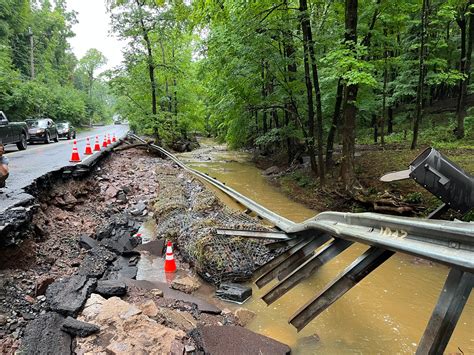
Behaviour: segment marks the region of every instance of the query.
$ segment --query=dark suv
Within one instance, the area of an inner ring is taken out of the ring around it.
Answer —
[[[59,136],[57,127],[53,120],[48,118],[41,118],[32,123],[28,130],[29,136],[29,141],[32,142],[39,141],[48,144],[50,143],[52,138],[55,142],[59,142]]]
[[[16,144],[19,150],[25,150],[27,147],[28,132],[28,128],[25,122],[9,122],[5,114],[0,110],[0,143],[5,144]]]
[[[57,128],[59,136],[59,138],[76,139],[76,129],[72,125],[70,122],[60,122],[58,123],[57,124]]]

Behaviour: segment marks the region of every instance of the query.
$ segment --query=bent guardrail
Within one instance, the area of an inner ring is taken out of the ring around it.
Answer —
[[[275,244],[287,243],[289,249],[256,271],[256,283],[258,287],[263,287],[276,277],[279,281],[262,298],[268,305],[285,294],[323,265],[337,256],[356,241],[371,247],[352,263],[317,295],[297,311],[288,321],[300,331],[306,325],[389,258],[396,252],[401,252],[427,259],[446,265],[451,269],[436,306],[426,328],[417,350],[417,354],[442,354],[453,332],[474,284],[474,223],[458,221],[450,221],[392,216],[373,213],[356,213],[324,212],[301,223],[295,223],[273,212],[215,179],[184,164],[172,154],[157,145],[149,144],[149,146],[172,160],[179,166],[216,187],[242,205],[273,224],[292,239],[280,241]],[[467,199],[463,199],[462,203],[456,204],[457,209],[468,210]],[[148,143],[136,135],[129,136],[143,143]],[[440,197],[447,204],[446,197]]]

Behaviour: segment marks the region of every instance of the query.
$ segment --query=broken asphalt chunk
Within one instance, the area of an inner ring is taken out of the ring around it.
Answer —
[[[81,321],[71,317],[67,317],[62,324],[61,329],[65,332],[74,336],[82,337],[86,337],[100,331],[100,327],[94,324],[89,323]]]
[[[76,316],[82,308],[90,294],[92,293],[97,283],[95,278],[88,279],[86,275],[74,275],[72,276],[57,280],[48,287],[46,291],[46,298],[51,310],[67,316]]]
[[[124,296],[127,292],[127,288],[126,284],[122,281],[118,280],[99,280],[97,284],[97,286],[95,292],[105,297],[120,296]]]
[[[22,346],[19,353],[24,354],[47,355],[54,354],[72,354],[72,337],[68,334],[60,330],[64,321],[64,317],[55,312],[48,312],[48,313],[41,315],[36,319],[30,322],[26,328],[25,333],[22,339]]]

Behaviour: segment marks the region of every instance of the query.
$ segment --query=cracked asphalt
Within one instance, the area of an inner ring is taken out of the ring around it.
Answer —
[[[29,144],[25,151],[19,151],[15,145],[7,145],[5,148],[6,155],[10,161],[10,175],[6,183],[6,188],[0,190],[0,211],[13,204],[14,195],[37,178],[49,172],[71,164],[69,161],[72,151],[73,140],[65,140],[61,139],[57,144],[53,142],[49,144],[39,143]],[[83,160],[86,143],[86,138],[90,136],[92,147],[94,143],[96,134],[101,144],[105,133],[115,133],[117,137],[121,137],[125,135],[129,129],[128,125],[109,125],[107,126],[98,126],[83,132],[77,134],[78,150]]]

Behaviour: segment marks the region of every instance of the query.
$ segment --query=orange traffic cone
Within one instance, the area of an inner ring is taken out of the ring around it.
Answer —
[[[88,136],[86,142],[86,146],[85,150],[84,155],[92,155],[93,153],[90,143],[90,140]]]
[[[95,141],[94,151],[100,151],[101,149],[98,136],[96,136]]]
[[[104,139],[102,145],[103,148],[106,148],[108,145],[107,141],[107,137],[108,136],[104,135]]]
[[[75,139],[73,142],[73,147],[72,154],[70,160],[70,162],[81,162],[81,161],[77,147],[77,142]]]
[[[172,249],[172,245],[171,241],[168,241],[167,245],[165,261],[164,269],[166,273],[170,273],[175,272],[177,268],[176,265],[174,258]]]
[[[112,143],[117,142],[117,140],[114,132],[113,135],[112,142],[114,142]]]
[[[107,143],[109,146],[112,142],[111,141],[110,134],[107,134]]]

